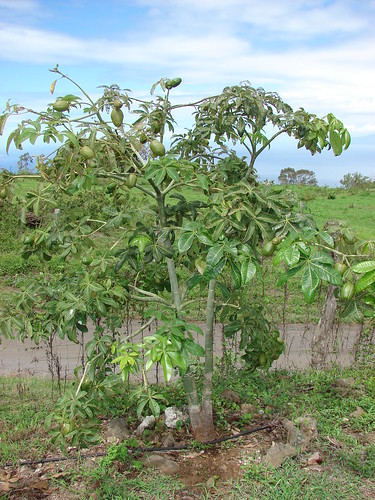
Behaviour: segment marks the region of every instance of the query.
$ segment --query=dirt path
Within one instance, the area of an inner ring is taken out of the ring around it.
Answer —
[[[74,376],[74,369],[81,364],[84,358],[82,344],[74,344],[68,341],[55,338],[52,349],[46,342],[42,342],[37,346],[29,340],[22,342],[15,340],[1,339],[4,341],[0,345],[0,375],[29,375],[50,376],[52,369],[55,375],[59,369],[61,378],[70,378]],[[310,346],[313,332],[313,325],[293,324],[280,328],[281,335],[286,340],[287,352],[276,361],[273,366],[278,368],[293,369],[303,369],[309,366],[311,358]],[[329,361],[344,366],[350,365],[353,361],[353,349],[357,340],[359,332],[359,326],[343,326],[333,334],[332,349],[328,356]],[[220,324],[215,326],[215,341],[214,350],[215,356],[222,357],[222,328]],[[161,367],[148,371],[149,382],[161,382],[163,378]],[[92,329],[83,337],[83,345],[92,338]],[[132,332],[138,327],[140,323],[134,322],[129,326]],[[235,345],[228,345],[227,349],[237,350]],[[151,335],[152,329],[146,331],[143,335]],[[200,336],[197,341],[202,341]]]

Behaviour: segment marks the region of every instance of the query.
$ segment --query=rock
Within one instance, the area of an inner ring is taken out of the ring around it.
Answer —
[[[206,488],[209,489],[213,488],[215,485],[217,477],[215,476],[213,476],[209,478],[206,482]]]
[[[189,416],[187,412],[181,410],[176,407],[169,407],[165,409],[165,424],[168,428],[172,428],[175,429],[177,425],[177,422],[180,421],[184,423],[188,420]]]
[[[230,403],[234,403],[239,404],[240,402],[240,398],[238,394],[234,391],[230,389],[226,389],[221,393],[221,397],[226,401]]]
[[[273,443],[271,447],[265,456],[262,461],[265,463],[270,465],[276,468],[282,465],[282,464],[286,458],[297,455],[297,452],[296,448],[288,443],[284,444],[285,443]]]
[[[174,447],[175,445],[175,440],[173,435],[170,431],[164,438],[162,442],[162,447],[169,448]]]
[[[151,454],[142,458],[141,461],[145,466],[151,466],[159,470],[165,474],[171,475],[179,472],[179,465],[174,461],[159,455],[155,454]]]
[[[357,407],[357,409],[350,414],[350,417],[359,418],[359,417],[367,415],[367,413],[361,407]]]
[[[122,440],[130,436],[130,432],[127,426],[127,424],[125,418],[121,417],[119,417],[111,420],[108,425],[108,428],[106,432],[106,437],[111,439],[112,438],[119,439],[117,440]]]
[[[135,431],[135,435],[137,436],[141,436],[143,433],[145,429],[153,429],[156,423],[156,420],[154,416],[148,416],[144,418],[144,419]]]
[[[347,378],[337,379],[336,381],[336,385],[340,387],[349,387],[351,388],[356,386],[356,382],[354,378],[353,377],[349,377]]]
[[[293,422],[284,418],[282,424],[284,428],[288,432],[287,439],[288,444],[294,447],[300,447],[302,451],[306,451],[308,448],[311,441],[317,437],[317,421],[308,417],[300,417],[297,421],[297,425]]]
[[[323,460],[321,454],[318,452],[316,452],[312,454],[308,459],[307,465],[309,466],[319,464],[321,464]]]
[[[251,414],[253,415],[257,413],[257,407],[253,404],[244,403],[240,405],[240,410],[241,416],[243,416],[247,414]]]

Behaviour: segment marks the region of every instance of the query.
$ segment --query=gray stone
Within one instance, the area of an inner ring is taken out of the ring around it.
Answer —
[[[176,407],[169,407],[165,409],[165,425],[169,428],[175,429],[177,425],[177,422],[180,421],[184,423],[188,420],[189,416],[187,412],[179,409]]]
[[[232,403],[232,402],[238,404],[240,403],[240,398],[238,394],[236,392],[231,389],[226,389],[221,393],[221,397],[226,401]]]
[[[176,442],[175,441],[173,434],[170,431],[164,438],[162,442],[162,447],[169,448],[174,447]]]
[[[301,451],[306,451],[308,448],[311,441],[317,437],[317,421],[308,417],[301,417],[297,419],[297,425],[293,422],[284,418],[282,424],[284,428],[288,432],[287,439],[288,444],[294,447],[300,447]]]
[[[361,407],[357,407],[357,409],[350,414],[350,417],[358,418],[362,416],[365,416],[366,414],[365,409],[364,411]]]
[[[179,472],[179,465],[174,461],[160,455],[155,454],[151,454],[142,458],[141,461],[145,466],[151,466],[155,468],[165,474],[171,475]]]
[[[127,424],[125,418],[121,417],[117,418],[115,418],[110,421],[108,425],[108,430],[107,428],[106,436],[107,438],[124,439],[130,436],[130,432],[127,426]]]
[[[297,451],[296,448],[288,443],[284,444],[285,443],[273,443],[273,444],[263,459],[263,462],[276,468],[282,465],[286,458],[297,455]]]
[[[244,403],[240,405],[240,410],[241,416],[248,414],[256,414],[258,410],[257,411],[257,407],[253,404]]]
[[[155,417],[153,416],[148,416],[144,418],[144,419],[135,431],[135,435],[137,436],[141,436],[143,433],[145,429],[152,429],[155,427],[156,421]]]
[[[336,384],[341,387],[354,387],[356,386],[356,382],[354,378],[353,377],[350,377],[346,378],[336,379]]]
[[[206,488],[209,489],[213,488],[215,486],[216,482],[216,477],[214,476],[210,477],[206,482]]]

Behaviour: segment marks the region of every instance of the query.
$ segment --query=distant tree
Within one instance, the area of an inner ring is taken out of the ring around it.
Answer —
[[[280,174],[278,178],[280,184],[290,184],[313,185],[317,185],[317,182],[315,174],[312,170],[302,169],[295,171],[294,168],[289,167],[281,170]]]
[[[278,180],[280,184],[296,184],[296,172],[294,168],[289,167],[281,170],[279,175]]]
[[[375,184],[375,182],[368,177],[361,174],[357,172],[353,173],[353,174],[349,173],[345,174],[343,178],[340,180],[340,184],[346,189],[359,188],[364,188],[369,187]]]
[[[18,169],[18,174],[28,174],[32,173],[33,169],[33,168],[29,166],[33,163],[33,159],[31,155],[27,152],[21,155],[20,155],[18,163],[17,161]]]
[[[317,182],[315,174],[313,171],[305,169],[301,169],[296,171],[296,184],[308,185],[312,185],[316,186]]]

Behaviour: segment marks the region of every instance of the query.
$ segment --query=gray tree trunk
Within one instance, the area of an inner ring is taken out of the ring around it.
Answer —
[[[327,357],[332,346],[333,342],[333,336],[336,308],[337,310],[337,302],[334,293],[335,286],[329,284],[328,287],[322,312],[319,322],[315,330],[311,345],[312,352],[311,365],[314,369],[323,369],[327,367]]]

